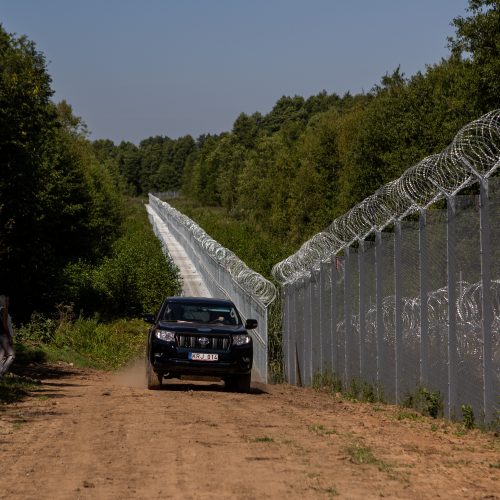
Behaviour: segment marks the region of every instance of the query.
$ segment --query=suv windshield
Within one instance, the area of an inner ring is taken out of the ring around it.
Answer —
[[[236,326],[242,323],[235,308],[231,306],[201,303],[194,304],[188,303],[174,302],[176,303],[167,303],[163,316],[163,321],[182,322],[191,322],[209,324],[219,324]]]

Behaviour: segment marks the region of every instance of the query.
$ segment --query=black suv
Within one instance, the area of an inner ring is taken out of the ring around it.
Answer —
[[[148,389],[157,389],[161,386],[163,378],[179,378],[183,376],[202,376],[219,377],[224,380],[227,388],[241,392],[246,392],[250,389],[253,354],[252,338],[246,331],[257,327],[257,321],[249,318],[244,325],[235,306],[230,300],[206,298],[171,297],[166,299],[156,316],[149,314],[144,316],[144,320],[153,325],[149,330],[146,357],[146,372]]]

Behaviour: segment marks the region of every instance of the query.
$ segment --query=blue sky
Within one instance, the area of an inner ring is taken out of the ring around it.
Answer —
[[[174,138],[187,134],[217,133],[229,130],[239,113],[268,112],[282,95],[300,95],[307,97],[323,90],[339,93],[369,91],[386,72],[391,72],[399,65],[407,77],[448,55],[447,37],[455,33],[450,24],[453,18],[466,13],[467,0],[119,0],[0,0],[0,21],[8,32],[27,35],[45,55],[55,91],[54,101],[66,99],[92,132],[91,139],[108,138],[118,143],[124,139],[136,143],[155,134]]]

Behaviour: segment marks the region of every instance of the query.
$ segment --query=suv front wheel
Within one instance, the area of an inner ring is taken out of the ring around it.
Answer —
[[[237,392],[246,393],[250,392],[251,380],[251,373],[247,374],[239,375],[233,375],[225,379],[225,385],[228,390]]]
[[[162,384],[162,377],[157,374],[154,370],[152,365],[148,357],[146,359],[146,375],[147,389],[153,390],[160,389]]]

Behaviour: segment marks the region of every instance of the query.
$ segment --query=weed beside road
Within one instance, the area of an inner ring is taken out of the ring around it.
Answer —
[[[101,322],[95,318],[88,319],[82,318],[73,319],[67,312],[55,319],[38,314],[33,317],[31,322],[19,328],[15,341],[16,359],[12,367],[13,372],[0,381],[0,403],[11,403],[22,399],[36,387],[34,380],[23,375],[27,367],[43,363],[56,363],[60,362],[77,367],[109,370],[121,367],[129,360],[141,355],[144,349],[146,327],[141,319],[127,320],[121,319],[110,322]]]

